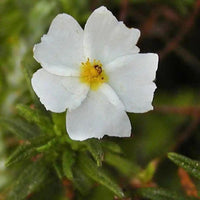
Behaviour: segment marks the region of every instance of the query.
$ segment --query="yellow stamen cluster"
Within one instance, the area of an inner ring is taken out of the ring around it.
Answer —
[[[89,85],[92,90],[97,90],[101,84],[108,81],[108,77],[102,67],[102,65],[100,61],[94,60],[91,63],[89,59],[86,59],[88,60],[84,63],[81,63],[80,71],[81,69],[80,77],[80,81]]]

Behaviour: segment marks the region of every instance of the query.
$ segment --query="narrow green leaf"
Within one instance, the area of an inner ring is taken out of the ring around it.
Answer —
[[[63,179],[63,175],[62,168],[60,164],[61,163],[59,163],[55,161],[53,164],[53,166],[59,179],[62,180]]]
[[[136,174],[140,171],[140,167],[134,164],[128,160],[116,154],[108,152],[106,152],[105,155],[105,162],[112,166],[118,170],[123,174],[127,176],[130,176]]]
[[[54,138],[48,141],[48,142],[43,145],[36,148],[37,151],[39,152],[43,152],[47,151],[58,144],[59,140],[59,138]]]
[[[146,199],[153,200],[188,200],[191,198],[185,197],[183,196],[174,192],[169,191],[169,190],[158,188],[140,188],[142,189],[138,189],[137,192],[138,195]]]
[[[62,159],[62,161],[63,171],[66,177],[70,180],[74,179],[73,178],[73,174],[72,169],[73,165],[75,162],[74,152],[73,152],[68,149],[67,148],[63,154]]]
[[[34,156],[38,153],[33,146],[29,145],[22,145],[20,146],[11,154],[7,160],[6,165],[6,167],[8,167],[16,163],[21,161],[26,160]]]
[[[27,52],[24,56],[22,61],[21,64],[22,71],[24,74],[24,76],[28,90],[32,99],[35,105],[36,104],[37,106],[42,104],[39,103],[39,101],[35,94],[31,85],[31,81],[32,75],[33,73],[31,69],[32,69],[32,59],[30,59],[31,57],[32,52]]]
[[[7,167],[21,161],[26,160],[38,154],[38,148],[41,147],[41,148],[50,143],[54,139],[50,140],[50,138],[44,135],[33,138],[29,142],[29,144],[25,144],[20,146],[11,154],[6,163],[6,165]],[[50,148],[49,145],[48,147]]]
[[[53,124],[50,119],[50,118],[45,115],[40,111],[36,109],[32,109],[28,106],[20,104],[16,106],[18,113],[29,122],[31,122],[37,124],[41,129],[42,130],[48,133],[49,132],[51,133],[53,129],[52,124]]]
[[[187,171],[189,173],[195,177],[199,179],[200,179],[200,162],[195,160],[193,160],[189,158],[176,153],[170,152],[172,153],[168,153],[168,158],[172,161],[177,165],[180,167],[181,167]]]
[[[84,172],[84,173],[97,182],[103,185],[108,188],[108,189],[112,191],[119,197],[124,197],[124,194],[119,186],[104,172],[102,168],[97,167],[97,166],[93,160],[87,155],[85,154],[81,154],[79,157],[79,165]]]
[[[73,168],[73,183],[76,189],[77,188],[79,190],[82,195],[87,195],[91,190],[93,186],[93,182],[92,179],[87,176],[79,167],[75,166]]]
[[[66,133],[66,128],[65,124],[66,118],[66,113],[51,113],[51,116],[53,121],[55,133],[59,136],[63,134],[61,133]]]
[[[42,161],[38,161],[32,163],[27,167],[24,168],[16,182],[14,184],[12,188],[10,194],[9,192],[7,200],[22,200],[26,199],[28,195],[40,189],[45,183],[45,181],[49,174],[48,170],[44,163]]]
[[[20,119],[11,119],[1,118],[0,120],[0,124],[2,124],[5,128],[7,130],[14,134],[18,137],[22,139],[29,139],[34,137],[40,134],[39,130],[36,126],[30,125],[31,124],[25,122]]]
[[[109,141],[102,141],[101,146],[102,144],[103,149],[116,153],[122,153],[122,151],[121,147],[117,144],[113,142]]]
[[[56,137],[47,134],[44,134],[40,135],[36,137],[32,138],[29,140],[32,145],[36,147],[40,146],[45,145],[51,141],[56,139],[54,138]]]
[[[102,149],[100,141],[97,139],[90,139],[84,142],[88,150],[92,155],[93,157],[96,161],[98,166],[101,166],[102,164],[102,162],[104,155],[103,149]]]
[[[140,172],[138,176],[139,176],[140,179],[143,183],[147,183],[152,180],[153,177],[156,171],[157,164],[157,160],[154,160],[150,162],[145,169]]]

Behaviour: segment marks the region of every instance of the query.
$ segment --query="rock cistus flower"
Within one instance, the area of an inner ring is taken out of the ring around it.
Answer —
[[[141,32],[138,29],[126,27],[123,22],[118,21],[109,10],[102,6],[94,11],[87,20],[84,31],[74,18],[66,14],[61,14],[57,15],[51,24],[48,33],[41,38],[41,43],[34,45],[34,58],[41,64],[42,68],[35,72],[32,78],[32,86],[35,92],[46,109],[58,113],[63,112],[67,110],[66,125],[69,136],[75,140],[83,140],[94,137],[101,138],[105,135],[123,137],[128,137],[131,133],[131,125],[126,112],[142,113],[153,109],[152,104],[153,97],[156,86],[154,81],[158,63],[158,55],[152,53],[140,54],[139,49],[136,45]]]

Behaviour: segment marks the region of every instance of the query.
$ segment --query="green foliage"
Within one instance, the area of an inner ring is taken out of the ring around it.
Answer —
[[[63,11],[64,12],[69,13],[71,15],[81,23],[85,22],[87,19],[90,13],[89,10],[89,5],[90,1],[88,0],[81,1],[79,0],[72,0],[74,1],[68,0],[59,0],[61,4]]]
[[[78,190],[81,194],[85,196],[86,195],[90,192],[92,188],[94,183],[92,182],[91,178],[86,175],[81,168],[80,168],[76,166],[74,166],[73,171],[73,177],[74,175],[73,183],[75,188],[78,189]]]
[[[21,116],[27,120],[29,122],[35,123],[40,129],[47,133],[51,133],[52,129],[53,129],[52,124],[52,120],[51,122],[50,118],[45,115],[40,111],[36,109],[32,109],[28,106],[24,105],[17,105],[17,107],[16,107],[19,114]]]
[[[142,189],[138,189],[137,194],[138,192],[138,195],[145,198],[145,199],[154,200],[188,200],[193,199],[193,200],[196,198],[191,198],[182,196],[182,194],[178,194],[178,193],[163,189],[159,188],[140,188]]]
[[[47,136],[39,136],[29,140],[29,142],[23,142],[26,143],[22,145],[17,148],[8,158],[6,164],[7,167],[18,162],[23,161],[32,157],[41,152],[45,150],[51,145],[48,145],[54,143],[51,141],[55,141],[55,139],[51,139]]]
[[[102,148],[101,143],[99,140],[95,139],[90,139],[84,142],[87,147],[88,151],[92,154],[93,158],[96,160],[97,164],[97,166],[101,166],[102,165],[102,161],[104,156],[104,153]]]
[[[189,173],[195,177],[199,179],[200,179],[200,162],[195,160],[193,160],[189,158],[176,153],[168,153],[168,158],[172,161],[177,165],[180,167],[181,167],[187,171]]]
[[[53,163],[53,167],[59,179],[62,180],[64,176],[62,170],[61,166],[59,162],[54,161]]]
[[[31,145],[22,145],[18,147],[8,158],[6,164],[7,167],[16,163],[30,158],[37,154],[37,152],[35,148]]]
[[[35,137],[37,134],[38,136],[38,128],[33,125],[29,124],[24,121],[20,119],[10,119],[2,118],[1,120],[0,118],[0,123],[3,127],[5,126],[7,130],[14,134],[21,139],[29,139]]]
[[[21,172],[19,177],[15,183],[14,183],[12,191],[8,194],[8,200],[21,200],[26,199],[27,196],[41,188],[44,185],[49,174],[48,169],[44,164],[42,161],[37,161],[32,163],[28,166]]]
[[[129,177],[132,175],[136,175],[140,170],[139,166],[134,165],[133,163],[119,155],[113,153],[107,152],[105,155],[105,162],[117,169],[123,174]]]
[[[63,154],[62,159],[62,163],[64,174],[69,180],[73,180],[73,174],[72,169],[75,162],[75,157],[74,152],[73,152],[69,150],[67,148]]]
[[[106,150],[116,153],[122,153],[122,149],[121,149],[120,145],[117,144],[117,143],[110,141],[105,140],[105,142],[104,140],[101,144],[102,148],[104,148]]]
[[[146,183],[152,180],[153,177],[156,171],[156,161],[153,161],[149,163],[146,168],[139,173],[139,177],[142,182]]]
[[[32,59],[30,59],[30,54],[32,57],[32,53],[29,52],[25,54],[23,60],[21,61],[21,65],[22,71],[24,75],[26,86],[27,84],[27,89],[32,100],[36,107],[42,106],[41,105],[39,102],[39,101],[34,92],[32,89],[31,83],[31,79],[33,72],[31,64],[32,66]],[[22,104],[21,106],[23,106]]]
[[[103,186],[101,185],[97,186],[99,187],[94,187],[91,193],[93,193],[89,196],[88,200],[103,200],[101,199],[106,200],[113,200],[113,192],[112,192]]]
[[[122,191],[118,185],[100,168],[99,168],[90,157],[85,154],[80,154],[79,159],[79,165],[84,172],[91,178],[99,183],[103,185],[112,191],[119,197],[124,197],[124,195]]]
[[[66,127],[64,123],[63,125],[63,121],[65,121],[66,113],[61,114],[59,113],[60,114],[55,113],[51,113],[52,121],[53,121],[55,134],[59,136],[66,132]]]

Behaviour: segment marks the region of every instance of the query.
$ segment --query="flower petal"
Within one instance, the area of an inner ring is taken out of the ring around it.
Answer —
[[[117,59],[111,63],[107,66],[107,71],[109,78],[109,83],[116,92],[119,97],[125,106],[127,112],[132,112],[139,113],[146,112],[153,109],[151,104],[153,99],[154,92],[157,86],[152,82],[155,78],[157,68],[158,64],[158,58],[157,54],[147,53],[149,54],[137,54],[121,57]]]
[[[141,32],[137,29],[131,28],[126,27],[123,23],[118,21],[109,10],[102,6],[94,11],[89,18],[85,26],[84,35],[84,45],[85,57],[92,59],[101,60],[102,64],[106,64],[112,61],[117,57],[129,54],[137,53],[139,52],[139,48],[135,46],[137,42]]]
[[[106,90],[104,93],[104,87],[99,88],[97,91],[90,91],[87,97],[78,108],[67,112],[67,130],[70,137],[75,140],[83,140],[94,137],[97,138],[101,138],[105,135],[122,137],[126,137],[130,136],[131,132],[131,125],[127,115],[125,111],[123,110],[118,98],[114,93],[110,87],[105,86]],[[109,88],[110,90],[110,95],[109,92]]]
[[[59,113],[64,111],[68,108],[72,109],[75,108],[80,105],[87,95],[89,89],[86,85],[80,84],[78,78],[74,77],[63,77],[55,75],[49,73],[43,69],[40,69],[36,72],[35,72],[32,78],[31,83],[32,81],[32,86],[35,92],[40,99],[41,103],[44,104],[45,108],[48,110]]]
[[[58,14],[52,22],[50,27],[48,33],[41,38],[41,43],[34,45],[34,58],[41,64],[43,68],[49,72],[57,75],[66,76],[77,75],[77,70],[79,69],[81,61],[84,61],[83,56],[83,30],[74,18],[69,15],[65,14]]]

